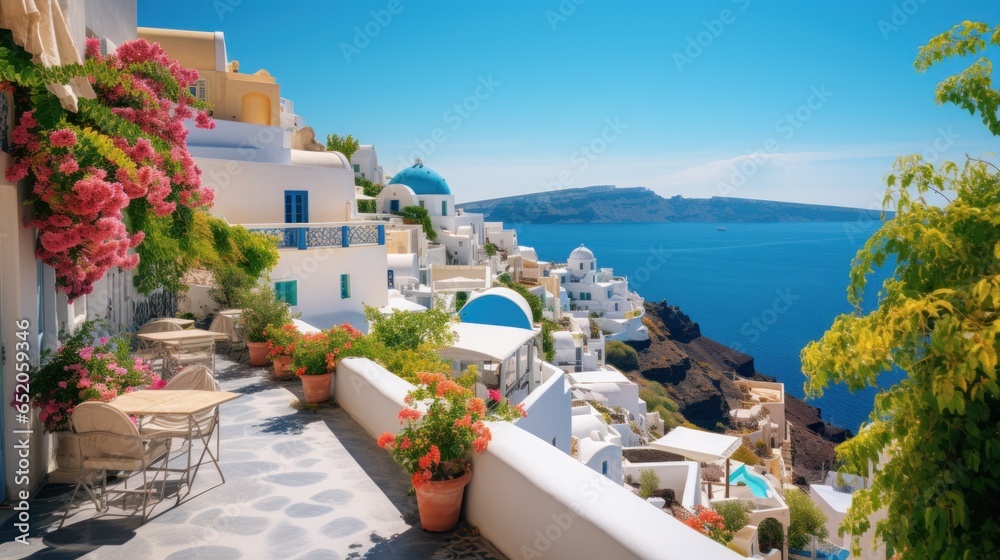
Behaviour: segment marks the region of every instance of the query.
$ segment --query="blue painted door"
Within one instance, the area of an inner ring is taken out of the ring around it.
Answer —
[[[308,191],[286,190],[284,194],[284,222],[287,224],[304,223],[308,223]],[[304,247],[304,240],[300,237],[304,235],[304,230],[296,228],[286,228],[285,233],[284,246],[295,247]]]

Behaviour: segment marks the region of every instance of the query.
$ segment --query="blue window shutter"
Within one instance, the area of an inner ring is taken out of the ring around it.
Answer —
[[[350,298],[350,274],[341,274],[340,278],[341,282],[341,298],[343,299]]]
[[[390,212],[398,212],[400,209],[400,201],[397,199],[391,199],[390,202]]]
[[[447,214],[447,201],[443,201],[441,202],[442,210],[442,216],[446,216]]]

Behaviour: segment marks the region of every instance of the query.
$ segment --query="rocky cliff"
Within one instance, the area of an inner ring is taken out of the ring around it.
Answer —
[[[771,381],[775,380],[756,371],[752,357],[701,335],[699,326],[678,308],[664,302],[646,304],[646,322],[651,340],[640,343],[629,343],[637,350],[639,357],[639,374],[648,380],[662,384],[688,421],[706,430],[715,430],[719,424],[728,425],[730,408],[741,406],[742,394],[733,381],[733,373],[741,377]],[[809,480],[834,458],[834,446],[852,435],[850,431],[828,424],[820,418],[820,410],[786,393],[786,418],[793,424],[792,441],[793,460],[795,475]]]
[[[619,188],[612,186],[593,186],[582,188],[565,189],[458,204],[465,211],[485,214],[486,220],[510,223],[599,223],[622,222],[759,222],[850,221],[878,219],[880,213],[862,209],[726,197],[686,198],[679,196],[665,198],[644,187]]]

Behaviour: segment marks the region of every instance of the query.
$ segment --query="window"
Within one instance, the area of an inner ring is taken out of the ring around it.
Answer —
[[[425,206],[425,201],[423,200],[419,200],[419,204],[420,208],[424,208]]]
[[[581,262],[579,266],[581,271],[582,270],[584,269],[584,263]]]
[[[360,171],[360,165],[358,164],[354,164],[353,167],[353,169],[355,173],[359,173]]]
[[[602,475],[608,475],[608,461],[603,461],[602,464]]]
[[[592,296],[591,293],[587,292],[580,292],[579,297],[580,300],[592,300]]]
[[[595,269],[595,262],[591,262],[590,265],[590,269],[593,270]]]
[[[198,79],[193,85],[189,86],[189,91],[192,96],[201,101],[206,101],[207,95],[207,82],[203,79]]]
[[[612,290],[608,290],[607,293],[607,297],[609,300],[612,296]]]
[[[400,209],[400,201],[397,199],[391,199],[390,202],[390,212],[398,212]]]
[[[304,223],[308,222],[308,191],[285,190],[284,194],[285,212],[284,218],[285,223]]]
[[[340,278],[341,298],[344,299],[350,298],[351,296],[350,274],[341,274]]]
[[[291,306],[297,306],[297,280],[290,280],[288,281],[281,281],[275,282],[274,288],[277,299],[278,299],[287,303]]]
[[[460,240],[458,244],[458,245],[460,248],[464,246],[464,242]]]
[[[442,216],[446,216],[448,215],[447,210],[447,201],[442,201],[441,204],[441,209],[442,207],[441,214]]]
[[[388,284],[388,288],[395,288],[394,281],[394,270],[390,269],[388,271],[387,269]]]

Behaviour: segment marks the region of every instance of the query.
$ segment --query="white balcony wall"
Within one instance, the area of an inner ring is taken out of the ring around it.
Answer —
[[[493,437],[488,450],[473,457],[473,478],[466,490],[464,512],[466,519],[509,558],[593,558],[678,560],[692,558],[734,560],[742,557],[655,509],[629,491],[588,468],[558,449],[510,423],[490,423]],[[402,399],[411,385],[367,359],[346,359],[338,365],[335,383],[336,400],[374,439],[385,430],[395,434],[400,427],[396,415],[404,406]]]
[[[572,395],[563,373],[559,371],[548,377],[544,383],[529,394],[522,402],[528,412],[527,416],[516,421],[516,425],[567,454],[570,454],[572,429],[571,421]]]

